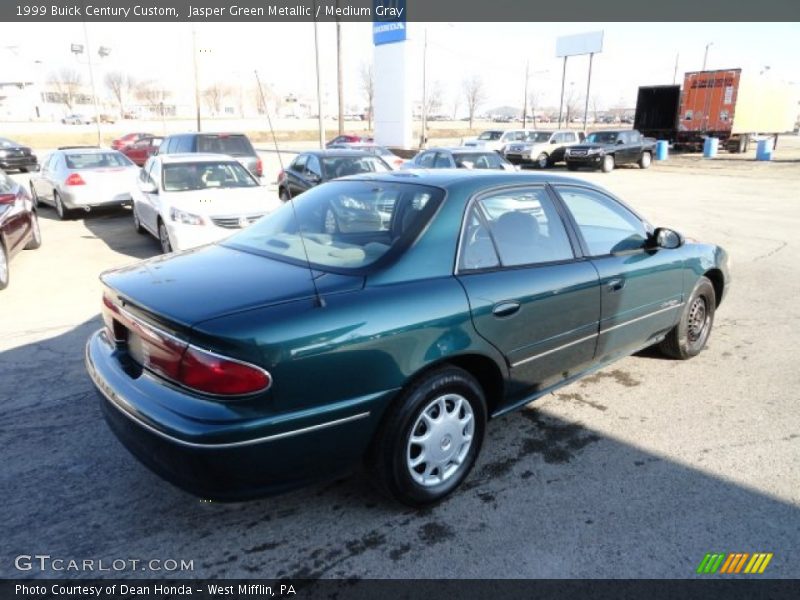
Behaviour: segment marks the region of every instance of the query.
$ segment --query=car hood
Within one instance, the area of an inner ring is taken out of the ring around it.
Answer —
[[[242,311],[314,297],[310,269],[216,244],[212,244],[184,252],[154,258],[102,274],[100,279],[118,294],[124,301],[170,322],[189,327],[204,321]],[[332,274],[314,271],[319,292],[325,294],[357,290],[363,287],[363,277]]]
[[[213,188],[201,190],[165,193],[165,207],[173,207],[189,213],[212,217],[263,214],[271,212],[279,207],[281,203],[276,194],[270,193],[267,187],[258,186],[249,188]]]

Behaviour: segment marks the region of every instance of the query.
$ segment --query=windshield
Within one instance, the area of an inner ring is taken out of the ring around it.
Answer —
[[[613,144],[617,140],[618,134],[617,132],[594,132],[587,137],[586,141],[590,143],[607,144]]]
[[[65,155],[66,165],[68,169],[96,169],[116,167],[129,167],[134,165],[129,159],[120,153],[116,152],[94,152],[90,153],[70,153]]]
[[[486,140],[491,141],[498,140],[501,138],[503,131],[487,131],[479,134],[478,140]]]
[[[415,184],[366,181],[336,181],[314,187],[246,229],[228,239],[225,243],[291,262],[305,263],[305,252],[313,266],[322,270],[329,268],[336,270],[360,269],[373,263],[393,249],[411,241],[431,218],[444,194],[440,189]]]
[[[528,135],[527,141],[534,143],[547,143],[552,135],[552,132],[533,132]]]
[[[454,153],[453,158],[458,168],[477,169],[504,169],[504,160],[495,152],[486,152],[482,153],[477,152],[473,153]]]
[[[215,136],[201,135],[198,139],[198,152],[205,153],[222,154],[234,156],[252,156],[256,154],[247,137],[243,135],[223,136]]]
[[[372,155],[366,155],[362,156],[344,156],[322,157],[321,161],[323,172],[324,179],[332,179],[364,173],[385,172],[391,171],[390,167],[380,159]]]
[[[259,185],[245,168],[237,162],[199,162],[197,163],[186,163],[164,164],[162,173],[163,189],[169,192],[192,191],[216,188],[231,188],[254,187]]]

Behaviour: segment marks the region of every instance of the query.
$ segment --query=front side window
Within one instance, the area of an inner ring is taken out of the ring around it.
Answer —
[[[487,131],[479,134],[478,140],[485,141],[496,141],[500,139],[504,133],[501,131]]]
[[[322,178],[322,173],[319,159],[313,155],[309,155],[306,165],[306,173],[309,175],[315,176],[318,178]]]
[[[425,168],[429,168],[433,166],[434,159],[437,153],[431,152],[427,152],[422,154],[419,158],[417,163],[420,167]]]
[[[332,182],[312,188],[246,229],[228,239],[225,243],[277,259],[305,265],[306,254],[313,267],[322,270],[346,271],[365,268],[395,249],[400,250],[420,232],[435,212],[444,195],[441,189],[416,184],[345,180]]]
[[[308,159],[308,155],[299,155],[293,162],[289,168],[299,174],[303,173],[305,169],[306,163]]]
[[[505,191],[483,198],[472,206],[462,237],[461,269],[470,270],[495,267],[498,263],[504,267],[511,267],[574,259],[574,254],[564,225],[553,203],[543,188],[528,188],[526,189]]]
[[[587,138],[587,142],[591,143],[606,144],[613,144],[617,142],[618,136],[618,132],[595,132],[590,134]]]
[[[591,256],[600,256],[642,249],[648,237],[646,225],[636,216],[614,199],[593,190],[555,186],[573,216],[588,247]]]
[[[449,157],[446,153],[440,152],[437,153],[434,165],[435,168],[449,168],[452,166]]]
[[[192,191],[219,188],[232,188],[255,187],[259,185],[244,167],[237,162],[202,162],[200,163],[185,163],[165,164],[162,173],[163,190],[169,192]]]

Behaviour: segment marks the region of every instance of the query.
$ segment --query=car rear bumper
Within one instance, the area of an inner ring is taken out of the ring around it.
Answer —
[[[365,453],[379,419],[395,391],[382,393],[338,403],[312,411],[307,410],[285,414],[253,414],[252,406],[239,412],[235,403],[224,403],[201,398],[171,386],[144,371],[137,378],[127,374],[119,359],[120,352],[109,341],[103,329],[90,336],[86,349],[86,367],[99,395],[104,416],[113,432],[128,450],[146,466],[168,481],[189,492],[208,499],[231,501],[279,493],[348,469]]]
[[[71,190],[62,192],[61,197],[65,206],[70,209],[88,209],[105,207],[124,206],[132,204],[132,198],[130,192],[109,193],[87,190]]]

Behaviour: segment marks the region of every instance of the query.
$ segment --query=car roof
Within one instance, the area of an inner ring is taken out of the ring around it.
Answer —
[[[161,160],[161,162],[166,164],[179,163],[221,162],[239,162],[234,158],[226,154],[203,153],[176,153],[172,154],[157,154],[155,157]]]
[[[465,153],[472,154],[476,154],[480,153],[487,154],[498,154],[493,150],[485,149],[481,147],[463,146],[459,146],[457,147],[435,147],[424,150],[423,152],[432,151],[436,151],[449,152],[455,154],[461,154]]]
[[[65,154],[97,154],[104,153],[121,154],[116,150],[91,146],[68,146],[66,147],[60,147],[57,149]]]
[[[542,173],[515,171],[516,172],[482,169],[416,169],[411,169],[381,173],[371,173],[359,174],[340,178],[334,181],[358,180],[371,181],[381,181],[389,183],[411,183],[441,187],[447,187],[467,182],[479,185],[493,186],[498,185],[542,184],[546,183],[557,184],[571,184],[602,189],[590,182],[578,178],[547,173]]]
[[[319,157],[334,157],[357,156],[362,157],[366,155],[365,151],[354,149],[331,149],[321,150],[318,149],[314,150],[301,151],[299,154],[310,154]]]

